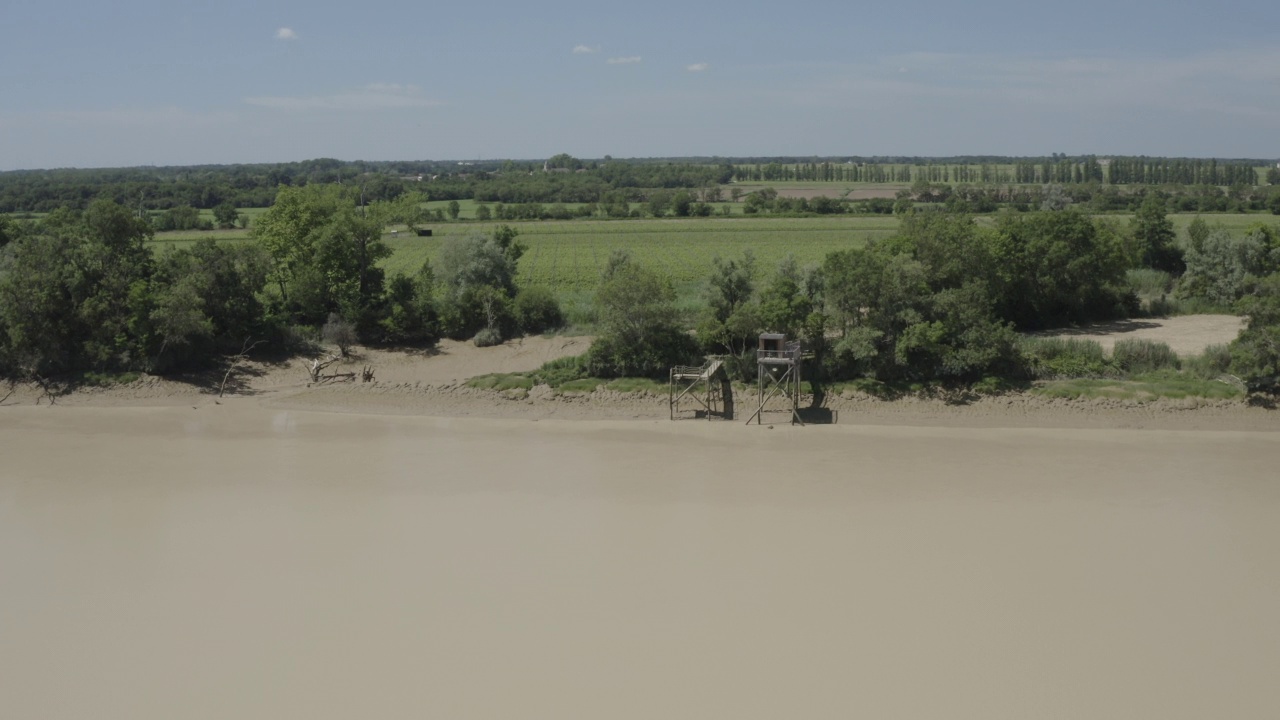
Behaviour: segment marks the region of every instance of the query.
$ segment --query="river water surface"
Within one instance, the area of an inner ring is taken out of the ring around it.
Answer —
[[[361,416],[277,411],[247,405],[192,408],[4,408],[0,422],[0,716],[16,718],[853,718],[1255,718],[1280,716],[1280,439],[1275,433],[856,427],[764,428],[714,423],[561,423]]]

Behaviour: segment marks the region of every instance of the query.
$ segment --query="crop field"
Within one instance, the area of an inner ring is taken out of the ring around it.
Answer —
[[[518,224],[519,240],[529,248],[520,263],[520,282],[545,286],[562,293],[594,288],[610,254],[617,249],[628,249],[637,260],[664,273],[678,286],[702,281],[711,271],[713,257],[739,257],[747,249],[755,255],[760,270],[769,271],[790,254],[802,265],[821,262],[827,253],[842,248],[863,246],[870,239],[891,236],[898,228],[898,219],[888,216],[783,219],[661,219],[618,221],[531,222]],[[402,237],[385,239],[396,252],[385,264],[388,271],[412,273],[427,259],[434,260],[441,246],[450,236],[490,232],[494,226],[487,224],[434,225],[434,238]]]
[[[459,207],[459,219],[464,220],[476,220],[476,210],[479,205],[487,205],[491,211],[500,203],[494,202],[487,202],[481,203],[471,199],[457,200]],[[721,202],[710,203],[714,213],[719,214],[724,212],[723,208],[728,208],[728,212],[733,215],[743,215],[743,204],[738,202],[725,201]],[[432,200],[421,205],[428,211],[439,211],[447,213],[450,201],[444,200]],[[587,203],[555,203],[545,202],[540,204],[545,208],[549,208],[554,205],[562,205],[572,210],[576,210]],[[631,207],[637,209],[643,208],[644,202],[632,202]],[[728,196],[727,190],[724,196]]]
[[[891,236],[899,227],[898,217],[879,215],[850,215],[807,218],[735,217],[725,218],[539,221],[509,223],[520,232],[519,240],[528,247],[520,263],[519,283],[544,286],[556,292],[568,306],[586,307],[609,255],[616,249],[628,249],[636,259],[668,275],[678,291],[680,306],[697,306],[701,289],[716,257],[737,258],[747,249],[754,254],[761,277],[770,273],[785,256],[792,255],[800,265],[819,263],[832,250],[862,246],[869,240]],[[435,262],[441,246],[451,237],[491,233],[497,224],[469,222],[432,223],[433,238],[418,237],[402,229],[382,237],[395,253],[383,263],[389,274],[417,272],[425,259]],[[239,229],[220,231],[186,231],[157,234],[151,244],[158,252],[188,246],[199,238],[211,237],[221,241],[243,241],[249,237],[249,231]],[[1259,214],[1204,214],[1205,221],[1238,235],[1257,223],[1276,225],[1280,218]],[[1169,215],[1181,238],[1195,214]],[[1130,216],[1117,214],[1104,217],[1124,227]],[[990,224],[990,218],[979,218],[979,223]]]

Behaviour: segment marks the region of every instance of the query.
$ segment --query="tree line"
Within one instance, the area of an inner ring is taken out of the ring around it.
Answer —
[[[705,286],[705,306],[692,335],[675,309],[672,286],[661,274],[620,253],[611,258],[595,297],[601,334],[584,357],[556,361],[540,377],[545,381],[635,375],[661,376],[670,365],[695,364],[705,353],[725,357],[739,380],[754,378],[756,338],[763,332],[779,332],[801,340],[813,359],[805,373],[815,383],[864,378],[886,383],[951,382],[1097,376],[1110,372],[1178,368],[1179,361],[1166,347],[1130,342],[1108,360],[1096,344],[1032,341],[1020,334],[1025,331],[1169,312],[1182,300],[1193,308],[1245,313],[1250,321],[1238,341],[1187,361],[1210,379],[1230,370],[1256,389],[1280,385],[1280,230],[1260,224],[1240,238],[1197,220],[1185,243],[1178,242],[1160,196],[1149,194],[1136,216],[1124,225],[1094,218],[1074,208],[1000,214],[993,225],[979,225],[971,215],[940,210],[914,211],[904,218],[900,234],[862,247],[833,251],[818,265],[803,268],[791,259],[764,273],[749,252],[738,258],[717,258]]]
[[[815,357],[810,376],[818,381],[863,378],[889,382],[956,381],[1098,372],[1097,360],[1021,342],[1019,332],[1176,310],[1176,305],[1247,313],[1250,325],[1219,365],[1258,385],[1280,373],[1280,230],[1261,224],[1237,237],[1198,218],[1180,242],[1167,216],[1168,200],[1149,192],[1132,219],[1121,224],[1068,205],[996,216],[991,224],[941,207],[905,211],[897,236],[837,250],[811,268],[788,260],[766,274],[750,255],[717,259],[706,285],[705,308],[695,321],[677,312],[671,281],[622,252],[610,257],[594,298],[598,338],[584,357],[558,363],[558,376],[662,375],[671,364],[688,364],[707,352],[735,357],[742,377],[750,376],[755,339],[761,331],[780,332],[802,339]],[[446,336],[486,345],[559,326],[565,320],[554,294],[515,282],[525,248],[511,226],[448,239],[433,264],[388,278],[379,263],[391,253],[380,239],[383,228],[417,210],[416,203],[378,202],[364,205],[350,186],[312,185],[281,190],[274,206],[258,218],[249,243],[201,242],[157,255],[146,242],[154,230],[129,209],[102,199],[83,211],[63,208],[38,221],[0,221],[0,376],[38,378],[61,374],[168,373],[206,366],[253,343],[278,353],[300,353],[323,335],[338,344],[416,345]]]
[[[410,192],[421,192],[431,200],[472,199],[484,202],[523,203],[565,203],[604,202],[611,195],[641,203],[652,190],[697,190],[734,182],[828,181],[833,182],[913,183],[918,182],[994,185],[1014,184],[1256,186],[1256,166],[1272,166],[1264,178],[1268,184],[1280,185],[1280,170],[1263,161],[1166,158],[1110,158],[1053,156],[1044,158],[926,158],[774,159],[767,162],[743,162],[730,158],[581,160],[563,153],[545,161],[487,161],[465,162],[419,161],[372,162],[319,159],[293,163],[211,166],[35,170],[0,172],[0,213],[46,213],[64,206],[84,210],[95,200],[106,199],[141,212],[187,207],[208,210],[224,204],[241,207],[270,207],[279,188],[332,183],[354,186],[366,202],[388,201]]]
[[[479,344],[498,342],[519,332],[539,332],[559,322],[559,306],[546,291],[515,287],[516,265],[523,250],[515,231],[503,225],[494,233],[450,240],[441,253],[439,273],[428,263],[411,275],[386,276],[379,263],[392,252],[380,238],[386,223],[402,221],[407,208],[390,202],[363,205],[351,188],[332,184],[281,189],[274,206],[257,219],[250,242],[219,243],[207,238],[185,248],[155,254],[147,241],[155,230],[128,208],[103,199],[83,211],[64,207],[37,221],[0,221],[0,376],[31,378],[80,374],[101,375],[140,371],[161,374],[208,366],[251,343],[278,354],[299,353],[324,334],[392,345],[428,343],[441,335],[476,338]]]
[[[954,164],[930,162],[904,163],[865,161],[784,163],[775,161],[764,164],[737,164],[733,166],[733,179],[739,182],[791,182],[910,183],[923,180],[938,183],[1025,184],[1203,185],[1229,186],[1241,184],[1252,186],[1258,184],[1257,167],[1265,165],[1271,168],[1265,176],[1267,184],[1280,184],[1280,172],[1270,163],[1254,160],[1235,160],[1129,157],[1100,158],[1092,156],[1072,158],[1054,156],[1050,158],[1004,158],[1003,162],[972,164]]]

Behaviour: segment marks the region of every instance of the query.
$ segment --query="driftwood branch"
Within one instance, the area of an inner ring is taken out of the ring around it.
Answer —
[[[251,338],[246,338],[239,353],[229,358],[229,364],[220,385],[218,397],[222,398],[225,392],[225,387],[230,376],[239,363],[247,359],[249,353],[260,344],[264,341],[261,340],[250,343]]]
[[[16,390],[16,382],[12,379],[8,379],[8,391],[4,397],[0,398],[0,404],[2,404],[12,396]]]
[[[308,370],[310,377],[312,383],[320,384],[335,380],[354,381],[356,376],[356,372],[344,372],[325,374],[323,371],[330,366],[344,359],[342,356],[331,356],[323,360],[318,358],[314,360]]]
[[[314,359],[309,369],[309,374],[312,382],[321,382],[323,377],[322,373],[324,369],[341,360],[341,356],[331,356],[324,360]]]
[[[55,388],[52,388],[50,381],[34,373],[32,375],[32,381],[42,389],[42,395],[37,399],[36,403],[38,406],[43,398],[48,398],[50,406],[55,405],[58,394]]]

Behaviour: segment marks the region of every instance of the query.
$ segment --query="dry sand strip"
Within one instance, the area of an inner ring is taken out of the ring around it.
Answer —
[[[1174,352],[1184,357],[1203,353],[1208,346],[1228,344],[1236,338],[1245,325],[1245,318],[1229,315],[1190,315],[1165,318],[1135,319],[1093,324],[1070,330],[1057,329],[1034,334],[1039,336],[1068,338],[1097,341],[1106,351],[1111,351],[1116,341],[1123,339],[1135,339],[1166,343]]]

